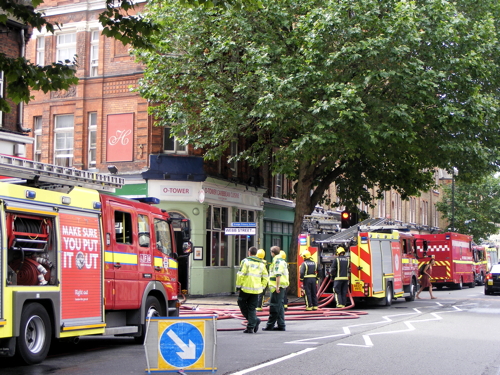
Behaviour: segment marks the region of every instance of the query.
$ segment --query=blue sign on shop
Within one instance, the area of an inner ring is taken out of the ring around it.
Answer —
[[[232,222],[231,225],[231,227],[256,227],[256,223],[254,222]]]

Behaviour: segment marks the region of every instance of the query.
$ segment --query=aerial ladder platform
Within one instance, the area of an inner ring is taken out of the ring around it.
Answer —
[[[26,180],[29,185],[41,188],[52,189],[56,186],[77,186],[102,191],[113,192],[124,185],[124,179],[120,177],[65,167],[44,163],[7,155],[0,155],[0,176],[9,177],[16,180],[5,180],[0,179],[0,181],[16,182],[20,180]]]
[[[376,227],[379,228],[384,224],[388,222],[388,220],[384,218],[369,218],[358,223],[352,226],[345,230],[335,234],[330,237],[315,242],[319,243],[344,245],[350,242],[356,235],[361,228],[365,230],[370,230],[367,228],[372,228]]]

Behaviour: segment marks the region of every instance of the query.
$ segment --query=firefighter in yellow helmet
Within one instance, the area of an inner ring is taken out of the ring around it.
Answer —
[[[256,309],[258,312],[263,311],[264,299],[267,289],[268,288],[267,285],[266,286],[261,294],[259,294],[258,299],[258,304]],[[259,249],[257,252],[257,257],[262,260],[262,261],[266,267],[267,270],[267,262],[265,259],[265,250],[263,249]]]
[[[349,260],[345,255],[346,250],[343,246],[339,246],[336,251],[337,257],[333,261],[332,266],[330,270],[330,274],[334,282],[334,288],[335,296],[337,304],[337,308],[343,308],[346,304],[350,264]]]
[[[288,307],[288,298],[287,296],[288,288],[284,288],[284,311],[287,311]],[[281,258],[285,260],[286,261],[287,256],[285,251],[281,250],[279,256],[280,254]]]
[[[304,292],[305,296],[306,308],[307,311],[314,310],[318,310],[317,285],[317,264],[312,258],[311,254],[308,250],[304,250],[301,254],[301,256],[304,260],[300,267],[299,275],[300,275],[301,288]]]
[[[281,331],[285,331],[285,320],[283,304],[284,290],[289,284],[289,280],[288,267],[285,260],[280,255],[280,248],[274,245],[271,249],[271,254],[273,257],[273,261],[270,267],[269,274],[269,284],[271,295],[268,321],[265,328],[262,330],[269,331],[276,330]],[[274,327],[276,323],[278,327]]]

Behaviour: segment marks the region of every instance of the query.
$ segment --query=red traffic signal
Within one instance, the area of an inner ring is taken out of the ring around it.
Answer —
[[[341,227],[342,229],[349,228],[351,225],[351,213],[348,211],[343,211],[341,214]]]

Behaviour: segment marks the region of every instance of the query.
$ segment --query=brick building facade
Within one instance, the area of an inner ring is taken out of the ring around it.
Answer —
[[[33,139],[28,136],[29,130],[23,127],[22,114],[23,116],[23,104],[16,104],[7,99],[11,109],[10,112],[0,112],[0,152],[4,154],[22,157],[26,157],[27,147],[33,143]],[[9,58],[18,58],[24,56],[26,45],[30,37],[31,32],[31,28],[13,19],[8,19],[5,25],[0,23],[0,52]],[[6,97],[6,92],[7,86],[4,72],[0,71],[0,97]]]

